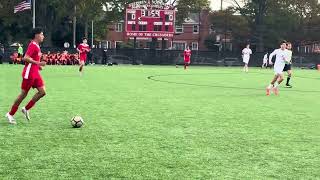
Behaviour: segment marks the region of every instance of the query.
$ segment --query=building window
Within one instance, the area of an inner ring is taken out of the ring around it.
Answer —
[[[221,42],[221,37],[222,36],[218,35],[216,37],[216,42]]]
[[[199,34],[199,26],[198,25],[194,25],[193,28],[193,33],[195,34]]]
[[[146,48],[149,49],[151,48],[152,44],[152,42],[147,42],[146,44]],[[160,43],[158,42],[156,42],[155,47],[156,49],[160,49]]]
[[[139,48],[144,48],[144,42],[140,41],[139,42]]]
[[[215,30],[213,25],[210,25],[209,31],[210,35],[211,33],[215,33]]]
[[[115,41],[115,48],[117,49],[121,48],[122,45],[122,41]]]
[[[198,42],[192,42],[192,50],[198,50]]]
[[[112,48],[111,43],[110,41],[102,41],[100,45],[101,48],[106,49],[111,49]]]
[[[116,26],[116,32],[122,32],[123,30],[123,28],[122,23],[118,23]]]
[[[184,32],[183,28],[183,24],[182,26],[176,26],[176,33],[183,33]]]
[[[107,49],[111,49],[112,47],[111,42],[109,41],[107,41],[106,46]]]
[[[139,25],[139,31],[146,31],[147,29],[147,25]]]
[[[186,46],[186,42],[173,42],[172,45],[172,49],[177,50],[185,50]]]
[[[154,31],[162,31],[162,26],[160,25],[154,25]]]

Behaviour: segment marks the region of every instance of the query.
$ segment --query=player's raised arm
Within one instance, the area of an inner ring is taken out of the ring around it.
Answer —
[[[82,53],[82,51],[81,51],[79,46],[75,49],[79,52],[77,53]]]
[[[272,62],[272,58],[276,55],[276,51],[278,50],[274,50],[269,56],[269,64],[274,64]]]

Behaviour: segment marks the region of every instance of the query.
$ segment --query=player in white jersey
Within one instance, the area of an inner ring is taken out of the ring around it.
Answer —
[[[288,54],[289,54],[288,51],[290,51],[286,49],[286,41],[282,41],[280,44],[280,48],[275,50],[270,54],[269,59],[269,64],[273,65],[272,60],[273,56],[276,56],[276,60],[274,64],[274,69],[275,75],[270,84],[267,88],[266,90],[266,94],[269,95],[270,95],[271,88],[276,95],[278,95],[279,91],[278,85],[279,86],[283,80],[283,71],[285,64],[288,64],[290,60]]]
[[[250,46],[251,45],[247,44],[246,49],[245,47],[242,51],[242,56],[244,64],[245,64],[243,70],[244,72],[248,72],[248,66],[250,58],[251,53],[252,55],[252,49],[251,51]]]
[[[289,63],[285,65],[284,69],[282,70],[285,71],[286,71],[288,75],[286,85],[287,88],[292,88],[292,87],[289,82],[290,82],[290,81],[292,74],[291,63],[292,65],[292,45],[289,41],[287,44],[288,55],[289,59]]]
[[[268,68],[268,52],[264,55],[263,59],[263,63],[261,67],[261,68],[265,68],[263,67]]]

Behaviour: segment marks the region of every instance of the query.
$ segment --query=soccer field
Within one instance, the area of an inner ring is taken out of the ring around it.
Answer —
[[[273,70],[250,69],[248,75],[237,68],[191,67],[188,71],[170,66],[122,66],[116,67],[86,66],[83,78],[78,76],[77,67],[48,66],[41,72],[46,83],[47,94],[31,111],[31,122],[27,123],[19,110],[15,117],[18,124],[15,126],[9,125],[4,117],[20,90],[22,66],[0,65],[0,120],[0,179],[108,179],[113,178],[136,179],[320,179],[320,73],[316,71],[295,69],[292,81],[293,89],[280,88],[280,95],[265,96],[265,89],[273,75]],[[70,121],[74,115],[81,115],[86,123],[82,128],[77,129],[71,128]],[[24,106],[35,92],[31,91],[22,105]]]

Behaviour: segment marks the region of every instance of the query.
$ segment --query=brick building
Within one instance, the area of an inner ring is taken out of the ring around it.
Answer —
[[[165,49],[169,49],[180,50],[184,49],[187,45],[191,47],[192,50],[207,50],[205,43],[206,38],[210,35],[216,37],[217,43],[223,44],[223,41],[230,42],[229,34],[227,38],[222,38],[226,36],[221,34],[217,34],[209,22],[209,11],[205,10],[200,13],[191,13],[188,18],[186,18],[183,24],[175,26],[175,34],[173,38],[164,38]],[[125,46],[129,47],[133,47],[133,38],[126,38],[125,35],[124,24],[124,20],[119,22],[115,23],[108,26],[108,32],[106,40],[104,43],[104,47],[109,48],[120,48]],[[152,42],[152,38],[137,38],[137,43],[136,48],[141,49],[150,48]],[[161,49],[162,45],[162,38],[157,38],[156,48]]]
[[[297,48],[297,51],[300,53],[320,53],[320,42],[318,41],[314,41],[312,42],[304,42],[300,44]]]

